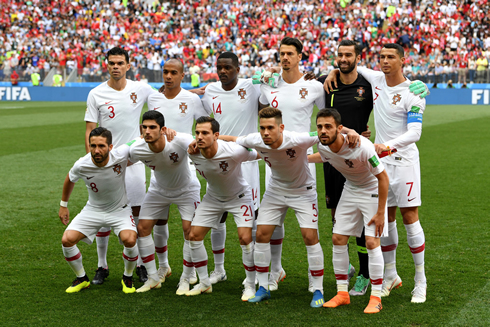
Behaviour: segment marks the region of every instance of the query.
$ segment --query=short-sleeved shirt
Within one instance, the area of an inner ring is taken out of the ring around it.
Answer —
[[[384,169],[384,167],[376,153],[373,143],[361,136],[360,147],[350,148],[346,136],[344,134],[344,143],[339,151],[335,153],[327,146],[318,143],[318,150],[324,162],[328,162],[346,178],[344,188],[358,194],[377,194],[378,190],[378,179],[374,176],[381,173]]]
[[[254,85],[251,79],[239,79],[234,89],[227,91],[222,88],[221,82],[210,83],[206,88],[205,93],[201,100],[205,109],[214,113],[214,118],[220,123],[220,134],[225,135],[239,136],[257,132],[258,124],[258,100],[260,96],[260,85]]]
[[[189,144],[194,140],[190,134],[178,133],[171,142],[166,141],[164,149],[160,152],[156,153],[151,150],[146,142],[142,139],[135,140],[130,146],[130,155],[129,160],[133,162],[141,161],[154,171],[151,180],[151,185],[157,186],[160,192],[169,197],[175,197],[185,192],[199,190],[200,186],[199,182],[195,174],[192,174],[189,168],[187,149]]]
[[[192,129],[194,122],[194,120],[202,116],[209,116],[211,112],[205,110],[198,95],[192,93],[182,88],[180,92],[174,99],[168,99],[163,93],[155,93],[150,96],[148,100],[148,106],[149,110],[156,110],[162,113],[165,119],[165,126],[166,126],[178,132],[192,134]]]
[[[91,157],[91,153],[89,153],[75,162],[69,173],[69,178],[71,182],[76,183],[80,178],[85,182],[89,196],[86,206],[99,211],[110,212],[125,206],[128,202],[126,195],[125,182],[125,176],[129,152],[129,146],[123,145],[109,152],[109,160],[106,166],[100,168],[94,164]]]
[[[221,140],[217,140],[218,144],[218,150],[214,157],[210,159],[205,158],[201,153],[190,155],[191,160],[194,162],[196,169],[207,181],[207,194],[220,201],[228,201],[234,199],[241,194],[246,192],[250,187],[242,175],[241,162],[250,161],[257,159],[257,152],[254,150],[249,150],[233,142],[225,142]]]
[[[387,85],[384,73],[375,71],[362,67],[358,67],[358,71],[370,82],[373,90],[374,112],[376,135],[375,143],[382,144],[387,146],[394,147],[395,139],[408,131],[408,124],[422,124],[422,115],[425,109],[426,104],[425,100],[414,94],[409,91],[410,80],[406,79],[403,83],[393,87]],[[396,147],[397,152],[391,156],[387,156],[381,159],[385,164],[389,163],[394,165],[407,166],[411,165],[419,160],[419,153],[415,142],[402,147]]]
[[[261,95],[259,101],[263,104],[269,104],[270,106],[281,110],[285,127],[288,131],[303,132],[310,132],[311,126],[311,118],[315,103],[319,109],[325,108],[324,90],[322,84],[315,80],[305,81],[302,76],[297,82],[290,84],[281,79],[276,88],[266,85],[261,85]]]
[[[90,91],[87,101],[87,109],[84,121],[99,123],[99,126],[104,127],[111,131],[113,139],[113,145],[117,147],[130,141],[140,136],[139,121],[142,109],[150,94],[157,92],[152,87],[144,83],[127,80],[127,84],[123,90],[117,91],[111,87],[105,82]]]
[[[307,193],[307,191],[315,188],[315,181],[310,172],[308,165],[307,153],[307,149],[318,142],[318,137],[309,133],[300,133],[288,131],[283,131],[283,142],[277,149],[273,149],[264,143],[259,132],[243,136],[237,138],[236,143],[248,148],[253,148],[257,150],[262,158],[271,169],[272,175],[269,184],[269,188],[282,195]]]

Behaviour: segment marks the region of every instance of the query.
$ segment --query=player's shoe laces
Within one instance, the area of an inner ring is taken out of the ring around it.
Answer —
[[[158,279],[158,281],[151,278],[147,278],[149,279],[144,283],[144,285],[137,289],[136,292],[139,293],[150,291],[152,289],[157,289],[161,288],[161,283]]]
[[[241,300],[245,302],[249,300],[250,298],[254,296],[256,292],[255,291],[255,285],[253,286],[246,284],[242,292],[242,295]]]
[[[211,284],[215,284],[219,282],[225,281],[227,280],[227,276],[225,271],[212,271],[209,278],[211,283]]]
[[[85,276],[81,277],[78,277],[73,281],[71,286],[66,289],[66,292],[69,293],[74,293],[78,292],[83,289],[88,288],[90,285],[90,281],[86,274]]]
[[[181,278],[179,284],[178,283],[178,288],[176,292],[177,295],[185,295],[190,289],[189,280],[185,278]]]
[[[286,274],[284,269],[282,268],[280,272],[278,273],[271,273],[269,277],[269,291],[276,291],[278,288],[278,283],[286,278]]]
[[[397,275],[396,275],[395,279],[389,279],[385,277],[385,279],[383,281],[383,285],[381,293],[381,297],[385,297],[389,296],[392,290],[397,288],[402,287],[402,282],[401,278]]]
[[[324,307],[334,308],[339,306],[344,305],[350,304],[350,297],[348,292],[340,291],[337,294],[337,295],[327,302],[323,304],[323,308]]]
[[[165,282],[166,278],[170,276],[172,272],[170,267],[159,267],[157,273],[160,279],[160,282],[163,283]]]
[[[374,296],[370,295],[370,300],[367,306],[364,311],[364,313],[371,314],[377,313],[381,311],[382,307],[381,300],[381,298]]]
[[[355,275],[356,271],[354,266],[352,266],[349,262],[348,282],[349,284],[350,282],[350,281]]]
[[[205,293],[212,293],[212,284],[208,285],[205,285],[201,283],[199,283],[193,287],[193,289],[185,293],[185,295],[189,296],[193,296],[198,295]]]
[[[127,294],[136,292],[136,290],[133,284],[133,278],[131,275],[130,277],[123,275],[123,277],[121,283],[123,287],[123,292]]]
[[[266,290],[265,288],[261,286],[255,294],[249,300],[248,298],[248,302],[257,303],[255,302],[260,302],[265,300],[270,299],[271,295],[270,290]]]
[[[195,268],[193,268],[189,278],[189,284],[193,285],[197,283],[197,281],[198,281],[196,272]]]
[[[98,285],[103,284],[106,277],[107,278],[109,275],[109,270],[108,268],[98,267],[98,268],[92,281],[93,284]]]
[[[322,292],[319,290],[315,290],[313,294],[313,297],[311,303],[310,301],[310,306],[314,308],[324,307],[323,306],[324,302],[324,298]]]
[[[148,280],[148,274],[146,269],[145,266],[141,265],[143,266],[137,266],[136,268],[136,272],[139,278],[139,281],[143,283],[147,282]]]
[[[370,279],[366,278],[365,279],[363,275],[359,275],[356,279],[356,282],[354,286],[348,293],[352,296],[360,296],[365,295],[370,283]]]
[[[424,303],[426,300],[426,293],[427,285],[426,283],[422,283],[419,279],[419,281],[416,281],[416,284],[412,292],[412,297],[411,302],[414,303]]]

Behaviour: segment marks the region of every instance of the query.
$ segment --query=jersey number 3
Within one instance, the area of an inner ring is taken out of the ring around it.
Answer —
[[[115,117],[114,107],[113,106],[109,106],[108,109],[110,112],[108,117],[112,119]]]

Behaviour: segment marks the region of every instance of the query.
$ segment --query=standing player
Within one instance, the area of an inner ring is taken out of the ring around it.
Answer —
[[[334,224],[332,237],[333,245],[333,264],[337,285],[338,292],[336,296],[322,306],[327,307],[335,307],[350,303],[348,288],[348,277],[349,259],[347,243],[350,235],[359,237],[365,228],[367,250],[369,257],[369,269],[372,282],[372,289],[370,301],[364,312],[369,313],[378,313],[381,309],[381,293],[383,277],[383,258],[380,243],[380,237],[387,234],[387,224],[386,205],[389,183],[388,176],[376,153],[374,146],[368,139],[362,138],[359,147],[349,148],[346,137],[339,132],[342,128],[340,115],[336,109],[321,109],[317,115],[317,131],[321,144],[318,145],[318,153],[309,156],[309,162],[319,162],[328,161],[347,179],[338,207]]]
[[[70,287],[66,289],[66,293],[74,293],[90,286],[90,282],[85,272],[82,262],[82,256],[77,246],[78,241],[83,241],[91,245],[98,230],[103,226],[111,226],[124,246],[123,256],[125,268],[122,281],[123,293],[135,293],[132,276],[138,255],[136,226],[127,200],[125,186],[125,176],[129,153],[129,147],[124,145],[112,151],[112,136],[109,130],[99,126],[89,134],[90,153],[79,159],[74,165],[65,179],[59,213],[60,221],[66,226],[69,221],[69,212],[67,205],[76,182],[81,179],[85,182],[89,195],[88,202],[82,210],[73,220],[65,231],[62,238],[63,252],[66,260],[77,276]]]
[[[241,165],[244,161],[255,160],[259,158],[255,150],[249,151],[245,148],[233,143],[227,143],[218,139],[219,133],[219,124],[215,119],[208,117],[200,117],[196,122],[196,139],[199,152],[190,156],[198,171],[207,181],[207,191],[201,203],[197,208],[193,219],[189,238],[192,261],[199,275],[200,283],[185,295],[198,295],[202,293],[212,293],[212,286],[208,275],[207,262],[207,253],[202,241],[211,228],[216,228],[224,212],[229,212],[233,214],[237,226],[240,243],[242,250],[242,259],[246,274],[246,282],[241,301],[246,301],[255,294],[255,269],[253,257],[254,245],[252,238],[252,230],[254,215],[252,195],[250,187],[243,177]]]
[[[238,74],[240,70],[239,65],[238,57],[234,54],[230,52],[224,52],[217,58],[217,70],[220,81],[207,85],[202,101],[205,109],[210,112],[212,111],[215,119],[220,123],[220,134],[236,136],[246,135],[252,133],[257,132],[258,110],[260,93],[260,86],[253,84],[252,79],[239,79]],[[217,229],[213,229],[211,233],[211,240],[214,257],[215,269],[210,275],[210,280],[212,284],[228,279],[224,267],[224,257],[226,234],[226,223],[222,221]],[[242,172],[245,179],[251,188],[254,205],[255,216],[257,216],[257,212],[260,202],[260,177],[258,161],[248,161],[242,163]]]
[[[87,110],[85,115],[86,127],[86,134],[85,143],[87,152],[89,152],[89,134],[98,125],[107,128],[113,132],[113,144],[117,147],[140,136],[139,123],[141,111],[150,94],[155,91],[147,84],[126,79],[126,72],[130,69],[129,56],[127,51],[118,47],[113,47],[106,55],[110,79],[90,91],[87,101]],[[146,182],[145,169],[143,163],[138,163],[129,167],[126,176],[126,188],[128,199],[131,205],[134,219],[137,225],[140,207],[144,200],[146,189]],[[109,273],[107,262],[107,251],[110,229],[103,226],[97,235],[98,268],[93,280],[93,284],[102,284]],[[145,282],[147,278],[146,270],[139,259],[137,270],[141,282]]]
[[[281,62],[282,72],[281,79],[277,85],[277,88],[267,85],[261,85],[261,96],[259,100],[261,109],[268,106],[281,110],[283,114],[284,123],[289,131],[302,132],[310,132],[311,118],[315,103],[318,108],[324,108],[324,94],[322,84],[315,80],[306,81],[299,69],[299,64],[301,60],[303,45],[298,39],[286,37],[281,40],[279,52]],[[282,242],[284,237],[284,228],[281,226],[275,229],[274,234],[271,239],[271,251],[272,255],[271,274],[271,281],[270,290],[276,290],[278,286],[277,283],[285,278],[286,274],[281,263]],[[310,168],[313,179],[316,180],[316,169],[314,164],[310,164]],[[270,169],[266,166],[266,184],[269,179]],[[307,152],[310,154],[314,153],[311,147]]]
[[[342,40],[338,46],[337,55],[337,64],[339,67],[339,78],[337,83],[338,87],[329,94],[325,91],[325,104],[327,108],[336,107],[342,118],[343,125],[348,126],[367,138],[369,138],[371,133],[368,129],[368,120],[373,107],[373,101],[371,85],[362,75],[357,73],[357,66],[360,60],[361,49],[356,42],[349,40]],[[331,209],[332,222],[335,222],[335,212],[343,190],[346,181],[345,177],[334,168],[328,161],[323,164],[326,202],[327,208]],[[350,295],[365,295],[369,284],[368,253],[366,249],[365,236],[363,231],[360,237],[356,238],[360,269],[354,286],[349,292]],[[353,266],[349,266],[349,279],[354,276],[355,270]],[[318,80],[323,83],[326,77],[322,77]]]
[[[421,204],[420,168],[419,153],[415,143],[420,139],[422,130],[422,116],[425,109],[425,102],[423,98],[428,94],[422,82],[412,83],[402,75],[402,67],[405,59],[403,48],[397,44],[388,43],[383,46],[380,55],[380,61],[382,72],[376,72],[366,68],[358,67],[358,71],[370,82],[374,93],[374,113],[376,133],[375,148],[378,153],[395,148],[398,152],[394,155],[380,159],[385,164],[390,180],[390,186],[388,196],[388,237],[382,238],[381,242],[385,264],[384,284],[381,296],[388,296],[392,289],[402,286],[402,281],[396,270],[396,250],[398,243],[398,235],[396,227],[396,207],[400,208],[407,234],[407,239],[413,258],[415,266],[415,285],[412,295],[411,303],[422,303],[426,301],[426,291],[427,285],[424,266],[425,246],[425,236],[418,217],[418,208]],[[339,73],[334,70],[329,79]],[[418,97],[410,91],[421,92]],[[326,80],[327,91],[332,90]]]
[[[257,221],[257,230],[254,257],[255,267],[259,284],[259,290],[248,302],[259,302],[270,298],[269,281],[269,266],[271,262],[271,250],[270,241],[276,227],[282,225],[288,208],[292,208],[296,214],[307,250],[308,256],[309,270],[314,291],[313,299],[310,304],[313,307],[321,307],[323,303],[323,281],[324,261],[323,252],[318,239],[318,217],[317,196],[315,182],[308,167],[307,152],[310,147],[318,142],[318,138],[307,133],[301,133],[285,131],[282,122],[282,112],[278,109],[269,107],[259,111],[260,123],[260,133],[253,133],[242,137],[222,136],[224,140],[233,141],[248,148],[254,148],[258,150],[263,159],[271,169],[271,180],[262,200],[260,212]]]
[[[172,203],[176,204],[181,215],[185,241],[183,250],[184,256],[184,264],[182,277],[177,292],[180,296],[189,290],[189,284],[193,265],[190,256],[189,243],[188,239],[193,213],[200,201],[200,184],[195,174],[190,171],[188,161],[187,149],[193,138],[190,134],[178,133],[171,142],[167,142],[165,135],[166,130],[164,116],[159,111],[148,111],[143,115],[142,124],[144,139],[135,141],[130,148],[130,161],[142,161],[154,171],[148,192],[143,203],[138,228],[138,245],[142,259],[146,266],[149,276],[148,281],[136,292],[146,292],[153,288],[160,288],[166,277],[166,271],[157,270],[155,263],[155,246],[151,234],[156,222],[162,219],[166,221],[168,217],[169,208]]]
[[[171,128],[180,133],[192,134],[192,129],[194,120],[202,116],[208,116],[210,112],[206,112],[203,107],[199,96],[181,88],[181,83],[184,77],[184,67],[181,61],[176,59],[170,59],[164,63],[163,71],[164,87],[162,93],[154,93],[149,96],[148,101],[149,110],[156,110],[164,115],[167,127]],[[158,219],[153,229],[153,233],[156,251],[159,263],[159,275],[162,280],[171,275],[171,269],[168,262],[168,249],[167,245],[169,236],[168,225],[168,217]],[[194,269],[192,269],[192,276],[189,281],[193,284],[197,282],[196,274]],[[195,174],[195,167],[191,164],[191,171]]]

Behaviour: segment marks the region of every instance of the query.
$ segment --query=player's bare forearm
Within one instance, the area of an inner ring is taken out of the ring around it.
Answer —
[[[235,142],[237,138],[236,136],[224,135],[219,135],[219,137],[218,138],[224,141],[229,142]]]
[[[321,157],[320,153],[317,152],[317,153],[312,154],[307,156],[308,160],[308,163],[322,163],[323,161]]]
[[[67,175],[64,182],[61,200],[65,202],[68,202],[71,194],[74,188],[75,183],[71,182],[69,178],[69,174],[67,174]],[[69,221],[69,212],[68,208],[60,205],[59,213],[59,217],[61,221],[64,225],[67,225]]]
[[[328,75],[324,82],[324,88],[327,93],[328,94],[336,88],[338,87],[337,82],[338,77],[340,73],[341,72],[337,69],[333,69]]]
[[[358,133],[355,130],[347,128],[348,127],[342,126],[341,132],[347,135],[347,138],[349,145],[350,148],[353,148],[357,146],[360,146],[360,137]]]
[[[387,202],[388,191],[389,187],[389,178],[387,173],[384,169],[381,173],[375,176],[378,180],[378,212],[384,214]]]
[[[86,153],[90,153],[89,136],[91,132],[91,131],[97,127],[97,123],[93,122],[88,122],[87,120],[86,125],[85,142],[85,147]]]

